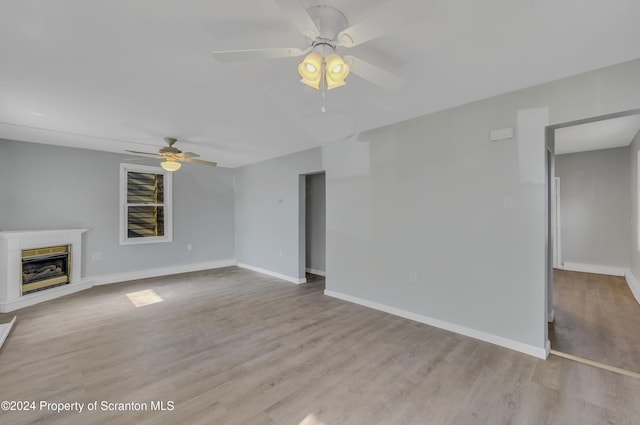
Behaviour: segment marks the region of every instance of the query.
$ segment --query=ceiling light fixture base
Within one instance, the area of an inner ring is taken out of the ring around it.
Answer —
[[[312,40],[312,45],[321,40],[331,44],[334,49],[337,42],[338,33],[348,28],[348,21],[345,15],[337,9],[330,6],[320,5],[306,9],[309,15],[318,29],[319,35],[316,39]]]

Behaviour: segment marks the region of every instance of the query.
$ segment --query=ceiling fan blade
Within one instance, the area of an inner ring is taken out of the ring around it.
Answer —
[[[404,87],[405,81],[400,77],[379,67],[353,56],[345,56],[344,60],[349,64],[351,72],[385,90],[393,93],[397,92]]]
[[[152,153],[144,152],[129,150],[124,150],[127,152],[131,153],[144,155],[148,155],[156,157],[159,155],[156,153]]]
[[[212,166],[217,166],[217,164],[218,163],[209,161],[192,158],[181,158],[180,161],[195,163]]]
[[[200,155],[197,154],[192,152],[184,152],[174,155],[179,158],[196,158],[200,156]]]
[[[305,6],[298,0],[274,0],[287,15],[289,18],[303,35],[311,39],[314,39],[320,35],[317,27],[309,15]]]
[[[406,24],[407,12],[395,2],[389,0],[376,9],[363,20],[350,26],[339,33],[337,37],[339,46],[348,47],[353,47],[386,34],[401,30]]]
[[[310,51],[310,48],[304,50],[297,48],[268,48],[266,49],[250,49],[242,50],[220,51],[212,52],[213,57],[219,61],[227,63],[234,62],[240,62],[261,59],[284,58],[301,56]]]

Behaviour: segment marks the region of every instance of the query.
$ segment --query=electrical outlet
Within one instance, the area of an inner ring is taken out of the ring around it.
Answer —
[[[283,251],[281,248],[279,251],[279,256],[282,257],[283,255]]]
[[[410,272],[409,276],[410,280],[412,283],[416,283],[418,279],[418,277],[417,272],[413,271],[415,272]]]
[[[192,244],[187,244],[187,251],[192,251],[192,248],[193,250]]]
[[[102,260],[102,253],[100,252],[95,252],[91,254],[91,258],[93,261]]]

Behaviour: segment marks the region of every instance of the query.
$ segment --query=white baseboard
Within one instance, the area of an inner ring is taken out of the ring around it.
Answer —
[[[545,345],[545,349],[546,355],[545,359],[548,358],[549,355],[551,351],[551,345],[550,340],[547,340],[546,344]]]
[[[236,265],[236,259],[225,259],[206,262],[172,266],[113,274],[94,276],[90,278],[95,282],[95,285],[101,285],[140,279],[171,275],[175,274],[192,272],[219,268],[232,266]]]
[[[8,336],[16,320],[16,316],[14,316],[12,320],[8,323],[2,324],[0,324],[0,349]]]
[[[474,329],[425,316],[352,296],[329,290],[325,290],[323,294],[336,298],[378,310],[401,317],[412,320],[449,331],[487,342],[527,354],[542,359],[546,359],[548,355],[548,351],[547,346],[543,347],[538,347],[480,331]]]
[[[631,291],[638,302],[639,304],[640,302],[640,282],[631,271],[630,269],[626,271],[625,277],[626,281]]]
[[[570,271],[582,272],[615,276],[625,276],[626,271],[627,269],[622,267],[606,266],[602,265],[584,264],[580,263],[564,262],[562,269]]]
[[[306,272],[309,273],[316,275],[322,276],[326,276],[326,272],[310,268],[305,268]]]
[[[550,323],[554,322],[555,318],[555,309],[552,309],[550,313],[549,311],[548,318],[548,322]]]
[[[22,296],[13,300],[0,302],[0,313],[4,313],[9,312],[64,296],[90,288],[94,285],[94,281],[89,279],[83,279],[79,282],[60,286]]]
[[[237,263],[237,267],[243,268],[261,273],[267,275],[281,279],[292,283],[299,284],[306,283],[306,278],[297,278],[285,275],[265,269],[258,267],[253,266],[242,263]]]

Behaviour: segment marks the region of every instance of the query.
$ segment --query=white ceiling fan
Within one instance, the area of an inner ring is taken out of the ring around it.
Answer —
[[[341,11],[333,7],[324,5],[314,6],[307,9],[299,0],[274,0],[283,10],[301,33],[307,38],[308,44],[305,48],[291,47],[219,51],[212,52],[213,57],[222,62],[237,62],[261,59],[298,57],[307,55],[299,65],[298,70],[302,78],[301,82],[318,90],[331,89],[344,85],[346,76],[351,72],[372,83],[390,92],[396,92],[404,86],[404,80],[398,76],[377,66],[351,55],[341,57],[335,53],[338,48],[349,48],[357,46],[391,31],[401,23],[397,7],[381,10],[374,16],[352,25]]]
[[[192,152],[184,152],[172,146],[177,142],[176,138],[163,138],[168,145],[159,149],[158,153],[153,153],[128,150],[124,151],[141,155],[148,155],[160,159],[164,159],[164,161],[160,164],[162,168],[168,171],[178,171],[181,167],[181,162],[185,162],[196,163],[211,166],[216,166],[218,163],[197,159],[199,155]]]

